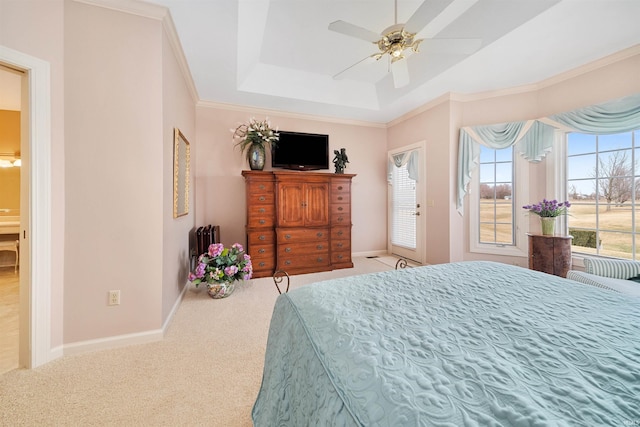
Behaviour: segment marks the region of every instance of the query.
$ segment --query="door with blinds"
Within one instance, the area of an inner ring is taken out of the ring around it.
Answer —
[[[388,161],[388,197],[389,215],[388,234],[389,238],[388,249],[390,253],[421,263],[425,263],[425,237],[424,233],[426,220],[423,207],[426,189],[424,166],[425,162],[424,155],[424,142],[389,152]]]

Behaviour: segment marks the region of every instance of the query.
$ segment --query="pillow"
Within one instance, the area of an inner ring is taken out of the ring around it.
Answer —
[[[607,259],[601,258],[590,258],[584,257],[585,272],[605,277],[621,279],[628,279],[640,275],[640,262],[628,260]]]

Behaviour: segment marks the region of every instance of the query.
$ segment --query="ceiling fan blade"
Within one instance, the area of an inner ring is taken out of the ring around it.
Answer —
[[[391,70],[393,78],[395,88],[400,88],[409,84],[410,79],[409,76],[408,64],[406,58],[401,60],[393,61],[391,64]]]
[[[366,64],[375,62],[378,59],[376,54],[374,54],[366,57],[352,65],[341,71],[335,75],[334,74],[333,79],[339,80],[345,77],[345,74],[350,70],[359,65],[364,63]]]
[[[344,21],[339,20],[333,22],[329,24],[328,29],[342,34],[357,38],[376,43],[381,39],[381,35],[369,30]]]
[[[420,46],[420,51],[426,52],[428,54],[471,54],[477,51],[481,47],[482,41],[481,39],[424,39]]]
[[[404,28],[406,32],[413,34],[420,32],[424,27],[446,9],[454,0],[425,0],[408,20],[405,25]]]

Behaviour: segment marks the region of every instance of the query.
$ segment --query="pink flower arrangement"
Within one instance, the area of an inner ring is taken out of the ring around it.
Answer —
[[[198,257],[198,264],[194,272],[190,273],[188,279],[192,283],[197,287],[200,283],[204,282],[208,284],[231,282],[238,280],[249,280],[252,276],[252,265],[250,256],[244,252],[243,246],[238,243],[233,244],[230,248],[225,248],[220,242],[209,246],[208,251]]]

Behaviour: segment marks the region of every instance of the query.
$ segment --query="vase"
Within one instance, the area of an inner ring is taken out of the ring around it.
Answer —
[[[554,235],[555,223],[556,218],[554,217],[540,217],[541,221],[542,233],[544,235]]]
[[[214,299],[219,299],[227,297],[233,293],[235,286],[235,281],[231,282],[226,282],[210,284],[207,285],[207,291],[210,297]]]
[[[266,156],[265,149],[264,145],[258,144],[252,144],[248,149],[247,153],[247,157],[249,164],[251,170],[263,170],[265,164]]]

